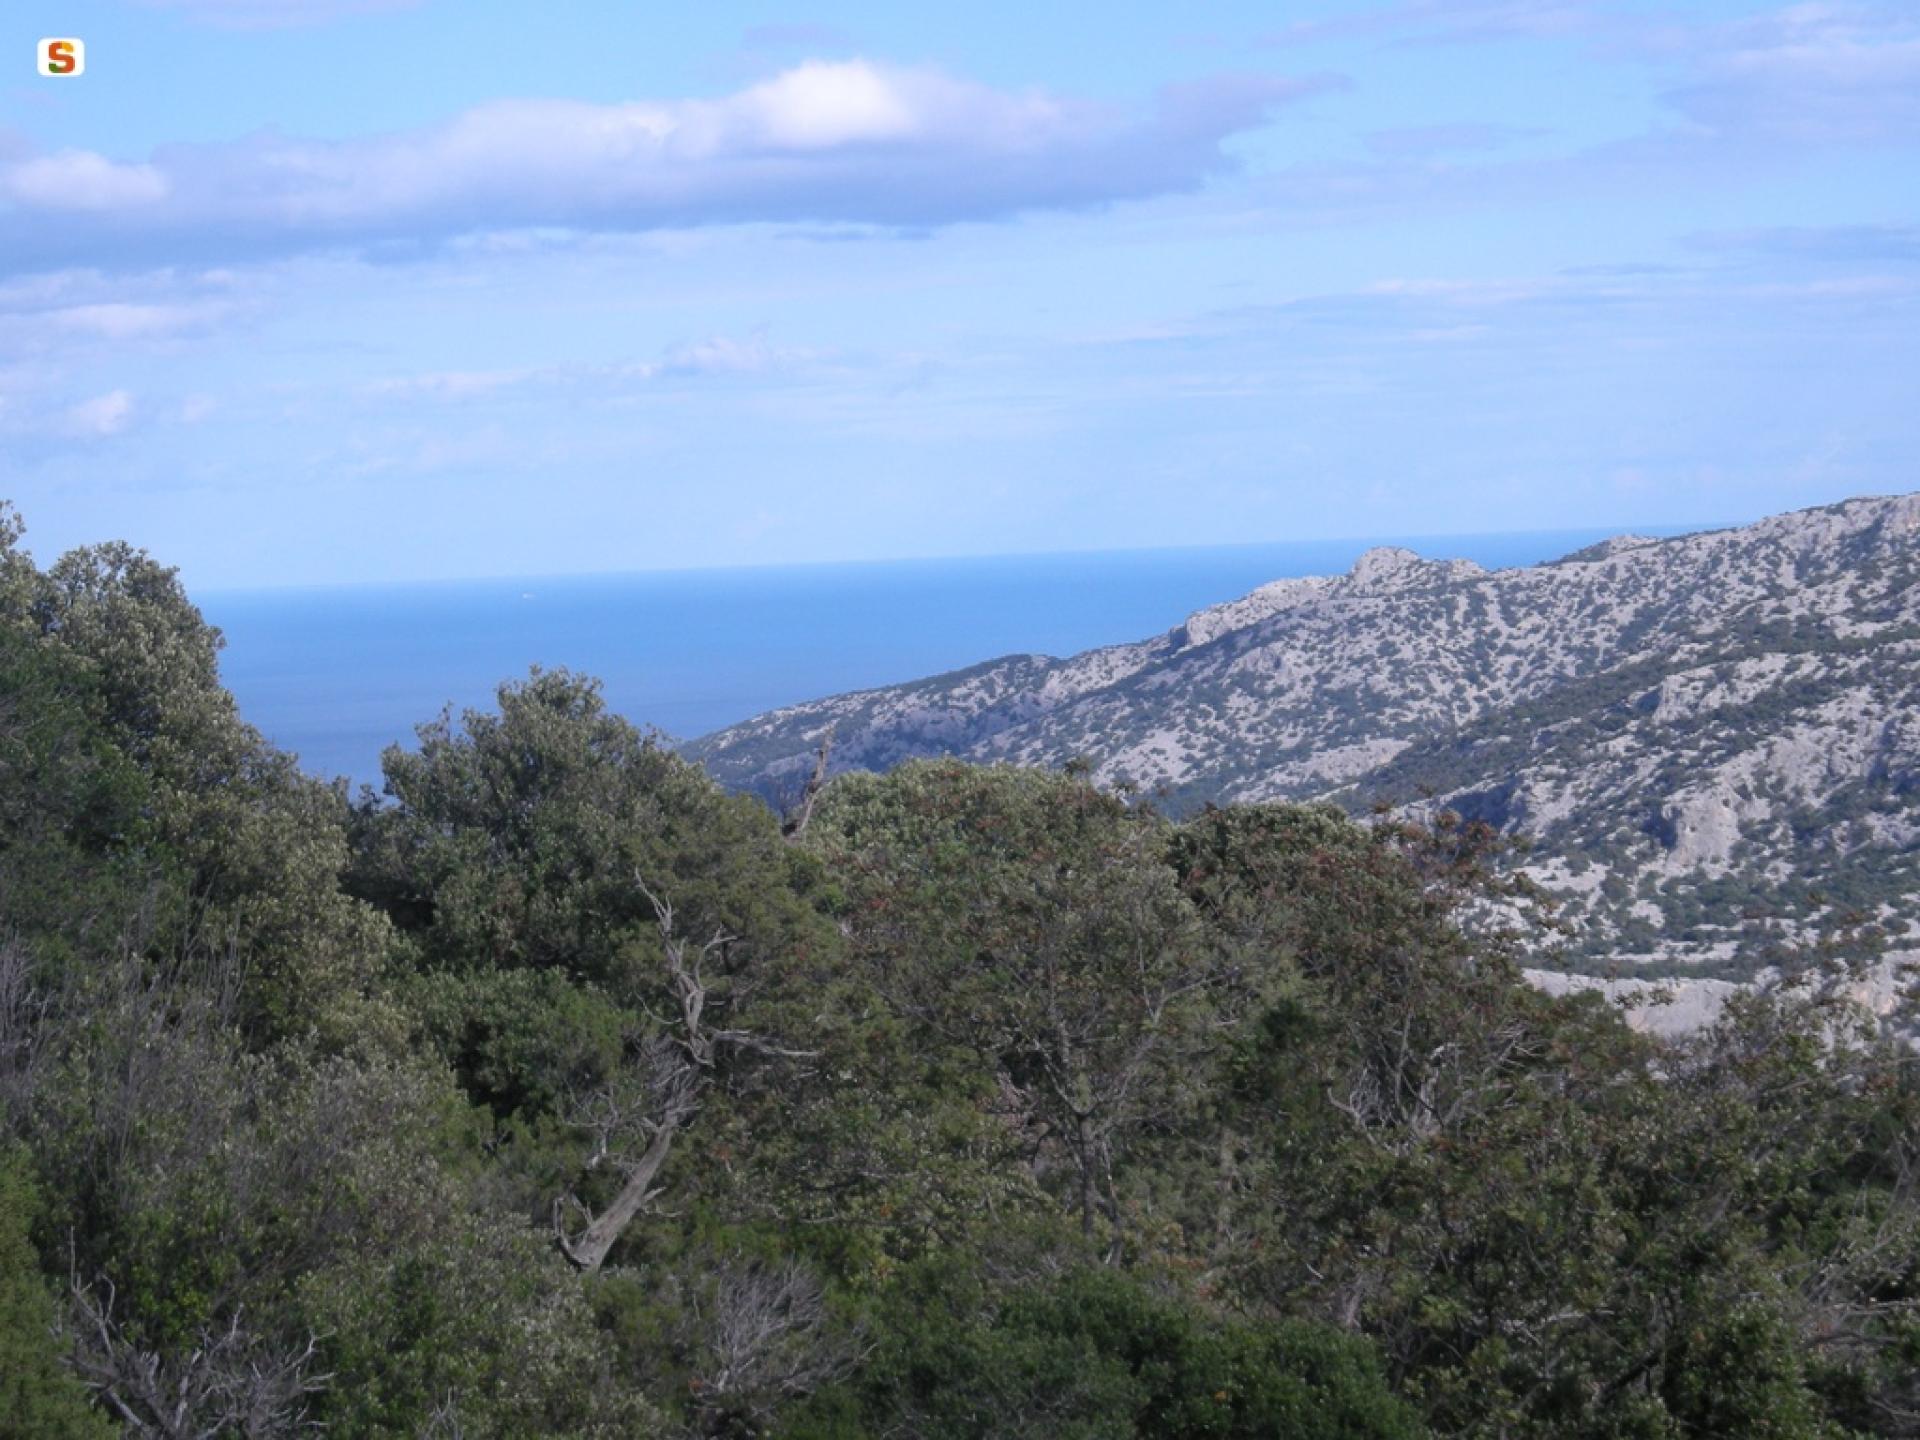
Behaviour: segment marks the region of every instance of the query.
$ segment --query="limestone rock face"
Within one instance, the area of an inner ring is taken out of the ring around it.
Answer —
[[[1354,564],[1348,577],[1354,588],[1369,589],[1388,588],[1418,572],[1424,564],[1421,557],[1414,551],[1400,547],[1385,546],[1369,549]]]
[[[1333,581],[1322,578],[1300,578],[1270,582],[1238,600],[1228,602],[1194,613],[1174,634],[1180,643],[1189,646],[1205,645],[1225,634],[1245,628],[1291,607],[1306,604],[1323,594]]]
[[[1853,501],[1674,540],[1621,536],[1545,565],[1489,572],[1467,561],[1430,561],[1398,546],[1369,550],[1345,576],[1281,580],[1194,614],[1166,634],[1065,659],[1017,655],[919,682],[794,706],[719,732],[688,747],[726,783],[776,796],[803,780],[825,727],[835,727],[835,768],[882,768],[924,754],[1052,766],[1083,757],[1101,783],[1139,785],[1175,811],[1209,801],[1332,800],[1361,813],[1374,803],[1445,804],[1533,838],[1535,875],[1562,895],[1574,926],[1573,957],[1624,957],[1743,979],[1844,907],[1899,927],[1920,921],[1920,494]]]

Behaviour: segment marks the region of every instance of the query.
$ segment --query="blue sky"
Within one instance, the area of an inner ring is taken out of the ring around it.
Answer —
[[[81,541],[129,537],[211,587],[1734,520],[1849,496],[1920,488],[1920,15],[1910,3],[1597,3],[1593,0],[1404,0],[1343,4],[656,5],[472,0],[12,0],[0,25],[16,78],[0,80],[0,480],[43,558]],[[88,73],[66,82],[32,74],[37,39],[82,37]]]

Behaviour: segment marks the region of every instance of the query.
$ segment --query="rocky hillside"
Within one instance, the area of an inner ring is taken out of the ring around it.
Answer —
[[[932,753],[1035,765],[1089,764],[1098,780],[1160,794],[1175,809],[1207,802],[1328,799],[1355,810],[1430,796],[1533,838],[1535,874],[1564,896],[1576,931],[1571,959],[1628,956],[1663,968],[1742,976],[1818,916],[1853,907],[1899,924],[1920,918],[1920,494],[1861,500],[1676,539],[1618,538],[1540,566],[1489,572],[1467,561],[1427,561],[1404,549],[1371,550],[1346,576],[1279,580],[1151,639],[1062,659],[1015,655],[928,680],[786,708],[709,736],[690,747],[723,781],[779,798],[798,789],[829,726],[834,768],[877,768]]]

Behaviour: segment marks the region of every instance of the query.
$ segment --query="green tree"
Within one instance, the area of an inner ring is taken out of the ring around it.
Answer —
[[[147,817],[149,790],[135,764],[89,719],[89,678],[77,661],[39,643],[16,628],[0,625],[0,905],[8,929],[35,947],[48,965],[116,933],[147,897],[168,893],[178,882],[177,868],[169,864]]]
[[[1392,1395],[1368,1344],[1323,1327],[1293,1321],[1266,1325],[1219,1319],[1158,1293],[1134,1277],[1081,1267],[997,1292],[952,1257],[915,1266],[891,1292],[878,1323],[879,1343],[848,1390],[827,1393],[776,1432],[796,1440],[913,1434],[932,1440],[1133,1440],[1244,1440],[1281,1435],[1307,1440],[1386,1440],[1423,1434],[1416,1413]]]
[[[102,1440],[113,1432],[109,1423],[89,1406],[84,1389],[65,1362],[65,1347],[58,1322],[59,1313],[44,1280],[28,1231],[37,1208],[37,1196],[27,1174],[24,1158],[18,1151],[0,1150],[0,1440]]]
[[[1164,861],[1162,825],[1076,778],[947,762],[915,762],[884,776],[847,775],[824,791],[805,841],[827,860],[837,883],[836,910],[849,932],[856,963],[932,1051],[962,1057],[994,1092],[1004,1123],[1017,1128],[1036,1174],[1065,1161],[1068,1201],[1090,1239],[1099,1217],[1117,1231],[1125,1226],[1123,1183],[1130,1145],[1140,1133],[1173,1126],[1195,1106],[1212,1026],[1237,996],[1241,979],[1214,948]]]
[[[337,1037],[364,1032],[370,1017],[361,1001],[389,940],[379,916],[341,892],[339,880],[348,857],[345,801],[331,788],[308,777],[241,720],[218,675],[219,634],[189,601],[174,571],[119,543],[74,550],[41,574],[17,551],[18,523],[0,521],[0,628],[36,647],[86,713],[97,773],[119,786],[111,756],[122,755],[139,778],[139,825],[135,831],[94,832],[123,851],[132,843],[166,863],[171,876],[161,892],[174,902],[155,913],[150,896],[141,896],[143,941],[159,949],[244,950],[254,978],[245,1000],[248,1026],[262,1039],[310,1028]]]
[[[472,1093],[533,1143],[522,1148],[530,1182],[554,1186],[562,1248],[584,1268],[598,1270],[649,1203],[672,1155],[688,1170],[686,1135],[696,1116],[710,1143],[746,1123],[736,1111],[772,1099],[755,1070],[811,1057],[812,1046],[786,1032],[818,1029],[832,998],[825,976],[838,939],[807,900],[818,866],[783,841],[773,817],[755,801],[722,793],[704,773],[607,710],[594,680],[537,669],[526,682],[501,686],[498,709],[422,726],[418,754],[391,749],[384,758],[388,803],[365,800],[356,819],[355,889],[391,915],[424,973],[403,987],[427,1037],[437,1041]]]

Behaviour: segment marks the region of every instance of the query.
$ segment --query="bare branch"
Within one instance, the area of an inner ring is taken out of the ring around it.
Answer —
[[[321,1427],[308,1418],[308,1401],[329,1387],[332,1376],[311,1373],[318,1347],[314,1334],[294,1349],[277,1349],[245,1327],[243,1311],[236,1306],[224,1325],[204,1328],[193,1351],[184,1357],[143,1349],[114,1316],[116,1289],[103,1277],[104,1300],[95,1294],[95,1286],[72,1282],[72,1305],[78,1325],[73,1362],[83,1381],[124,1422],[127,1435],[158,1440],[212,1440],[226,1436],[271,1440],[313,1432]]]
[[[687,1297],[688,1339],[697,1356],[695,1386],[699,1406],[711,1416],[746,1416],[761,1424],[771,1419],[780,1402],[808,1394],[849,1372],[858,1359],[858,1335],[834,1336],[827,1331],[824,1293],[818,1279],[800,1263],[790,1260],[774,1265],[723,1262],[711,1278],[693,1288]]]
[[[834,736],[834,726],[829,724],[823,734],[812,773],[804,788],[797,810],[789,813],[782,826],[782,833],[788,841],[796,841],[803,835],[811,819],[817,799],[828,778],[829,762]]]
[[[596,1272],[629,1224],[658,1197],[654,1184],[677,1138],[697,1113],[718,1068],[722,1049],[784,1059],[810,1058],[816,1053],[783,1047],[743,1028],[709,1028],[709,1006],[724,1006],[728,992],[711,989],[706,968],[738,940],[721,927],[695,951],[678,933],[674,908],[636,873],[635,882],[654,910],[666,964],[666,978],[680,1012],[639,1053],[623,1088],[603,1087],[575,1103],[571,1122],[591,1135],[594,1143],[584,1166],[589,1172],[607,1164],[625,1176],[621,1190],[605,1211],[596,1215],[572,1194],[555,1201],[553,1219],[556,1242],[568,1260],[583,1269]],[[568,1203],[584,1217],[584,1227],[575,1234],[565,1224]],[[632,1153],[643,1139],[645,1149]]]

